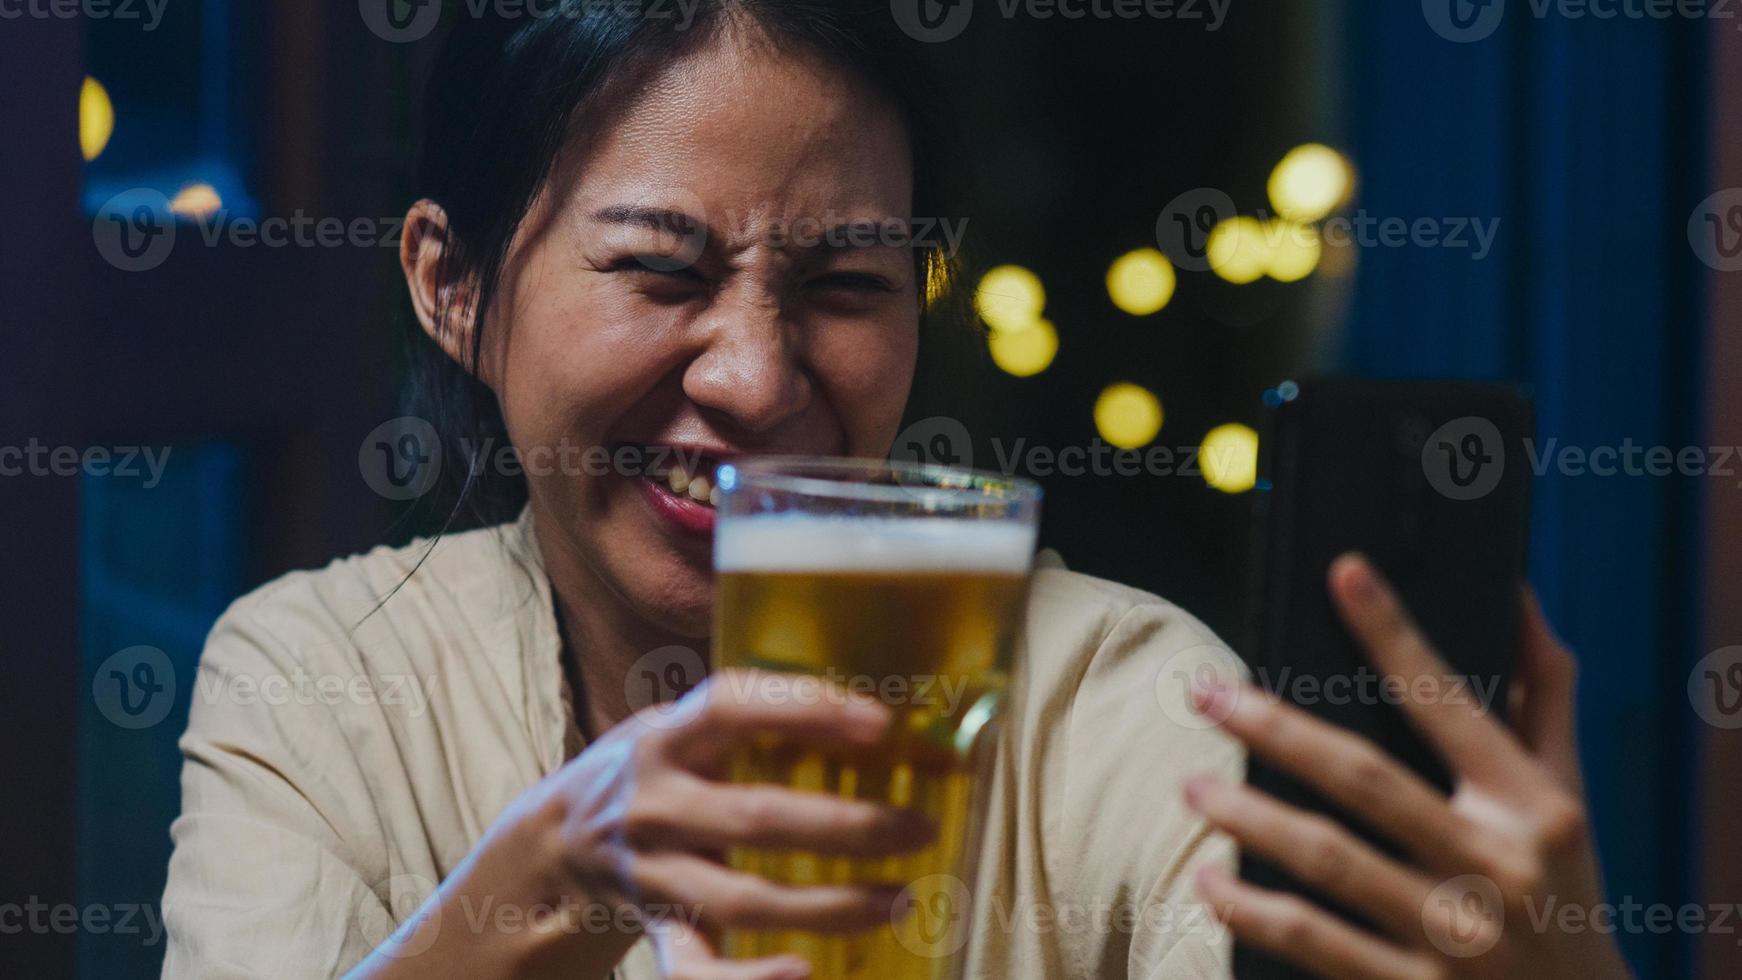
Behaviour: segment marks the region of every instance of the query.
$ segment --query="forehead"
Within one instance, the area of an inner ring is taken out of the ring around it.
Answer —
[[[747,28],[728,27],[687,53],[650,71],[635,92],[579,136],[566,196],[592,206],[625,197],[648,203],[675,196],[679,203],[702,207],[717,221],[719,211],[777,219],[849,211],[910,217],[912,190],[911,154],[906,129],[895,106],[868,82],[803,47],[785,44]]]

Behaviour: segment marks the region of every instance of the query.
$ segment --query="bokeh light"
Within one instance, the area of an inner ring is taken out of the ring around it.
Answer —
[[[1045,291],[1038,276],[1028,269],[1015,265],[1000,265],[988,271],[981,279],[975,294],[975,306],[979,315],[994,331],[1019,330],[1032,325],[1041,315],[1045,307]]]
[[[81,88],[79,104],[79,127],[81,151],[86,162],[93,161],[104,151],[113,133],[115,121],[113,105],[105,87],[93,77],[86,77]]]
[[[1215,273],[1228,282],[1243,284],[1255,281],[1264,275],[1269,265],[1269,246],[1265,226],[1255,218],[1247,216],[1238,216],[1222,221],[1213,228],[1206,242],[1206,257]]]
[[[1172,265],[1163,253],[1152,247],[1145,247],[1123,254],[1111,264],[1106,277],[1106,285],[1113,303],[1122,311],[1137,316],[1152,314],[1164,308],[1172,298],[1177,284],[1177,278]]]
[[[1101,392],[1094,407],[1094,419],[1101,438],[1108,443],[1123,449],[1136,449],[1150,443],[1161,430],[1164,420],[1163,406],[1158,397],[1147,389],[1129,382],[1120,382],[1108,386]]]
[[[1322,251],[1320,237],[1315,227],[1280,220],[1274,220],[1267,225],[1268,261],[1266,271],[1269,276],[1283,282],[1299,281],[1312,273],[1318,266]]]
[[[199,218],[215,213],[223,207],[221,196],[209,183],[196,183],[187,186],[177,193],[170,203],[171,212],[182,217]]]
[[[1059,346],[1058,334],[1052,323],[1044,319],[1036,319],[1025,326],[1015,329],[993,330],[988,333],[988,345],[995,364],[1005,372],[1017,377],[1029,377],[1044,371],[1053,361]]]
[[[1313,143],[1296,147],[1287,153],[1274,169],[1268,181],[1268,195],[1275,213],[1296,222],[1305,223],[1321,220],[1346,200],[1353,182],[1352,170],[1346,159],[1335,150],[1322,144]]]
[[[1238,423],[1227,423],[1214,428],[1207,433],[1200,446],[1199,459],[1200,468],[1207,483],[1214,488],[1230,494],[1244,493],[1254,487],[1257,474],[1258,435],[1251,427]]]

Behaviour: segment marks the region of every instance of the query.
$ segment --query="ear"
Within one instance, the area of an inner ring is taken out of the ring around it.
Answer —
[[[447,355],[475,375],[479,366],[473,362],[473,346],[476,323],[476,284],[458,277],[462,275],[454,262],[448,217],[440,206],[427,198],[415,203],[407,214],[400,245],[400,260],[415,312],[423,329]]]

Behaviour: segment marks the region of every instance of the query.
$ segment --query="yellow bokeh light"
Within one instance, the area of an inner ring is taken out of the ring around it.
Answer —
[[[1238,216],[1222,221],[1213,228],[1206,242],[1206,257],[1217,275],[1229,282],[1243,284],[1255,281],[1264,275],[1269,265],[1269,242],[1265,226],[1254,217]]]
[[[1099,396],[1094,407],[1094,419],[1101,438],[1114,446],[1125,449],[1136,449],[1150,443],[1161,430],[1164,420],[1163,406],[1158,397],[1147,389],[1129,382],[1120,382],[1107,386]]]
[[[1002,265],[989,270],[982,278],[975,292],[975,306],[979,315],[994,331],[1019,330],[1031,325],[1040,318],[1045,306],[1045,292],[1039,277],[1029,270],[1018,265]]]
[[[1319,235],[1315,227],[1284,221],[1272,221],[1267,225],[1268,257],[1267,274],[1281,282],[1296,282],[1311,274],[1319,265],[1322,249]]]
[[[113,133],[115,120],[112,102],[104,86],[93,77],[86,77],[81,88],[79,106],[79,127],[81,151],[86,162],[93,161],[103,152]]]
[[[1326,217],[1347,198],[1353,181],[1352,170],[1346,159],[1335,150],[1322,144],[1313,143],[1297,147],[1287,153],[1274,169],[1268,181],[1268,193],[1271,204],[1276,213],[1295,222],[1314,222]]]
[[[1045,319],[1035,319],[1025,326],[1015,329],[993,330],[988,334],[988,345],[995,364],[1005,372],[1017,377],[1029,377],[1044,371],[1054,360],[1060,343],[1054,325]]]
[[[1228,423],[1209,430],[1200,445],[1199,462],[1205,480],[1211,487],[1230,494],[1238,494],[1252,489],[1256,482],[1259,435],[1251,428],[1240,423]]]
[[[184,217],[197,218],[215,213],[223,207],[221,196],[209,183],[195,183],[184,187],[170,202],[171,213]]]
[[[1137,316],[1153,314],[1166,306],[1173,296],[1177,282],[1175,271],[1165,255],[1153,246],[1134,250],[1121,256],[1112,263],[1106,277],[1107,289],[1114,304],[1122,311]]]

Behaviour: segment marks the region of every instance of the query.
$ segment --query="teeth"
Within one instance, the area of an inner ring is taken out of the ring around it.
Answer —
[[[675,466],[668,472],[668,485],[674,493],[682,494],[688,490],[692,481],[690,474],[682,466]]]
[[[711,506],[718,507],[721,502],[723,496],[720,489],[716,486],[710,491],[708,501]]]
[[[687,491],[691,499],[697,502],[707,502],[710,497],[711,488],[708,478],[704,475],[697,475],[690,480]]]

